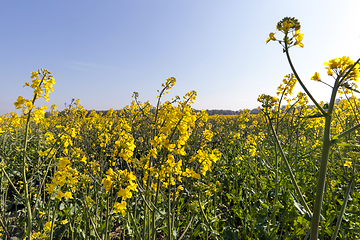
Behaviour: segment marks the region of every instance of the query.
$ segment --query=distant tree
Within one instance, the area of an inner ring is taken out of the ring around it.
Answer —
[[[211,110],[207,109],[208,110],[204,110],[208,113],[208,115],[212,116],[210,115],[235,115],[239,113],[239,111],[227,110],[219,109],[215,109]]]
[[[250,113],[251,114],[257,114],[261,111],[257,108],[255,108],[251,110]]]

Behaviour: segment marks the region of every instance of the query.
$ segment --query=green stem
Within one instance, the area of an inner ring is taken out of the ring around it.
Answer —
[[[7,229],[3,222],[1,218],[0,219],[0,223],[3,230],[9,239],[11,239],[11,237],[8,231],[7,230]]]
[[[337,221],[334,232],[333,233],[331,240],[336,240],[340,227],[342,220],[346,207],[350,194],[351,189],[353,184],[354,176],[352,176],[352,177],[349,184],[346,192],[345,195],[344,201],[341,208]]]
[[[7,179],[10,183],[10,184],[21,199],[24,200],[24,198],[16,188],[15,186],[8,175],[5,169],[3,168],[1,168],[2,172],[3,172]]]
[[[96,226],[92,218],[91,217],[91,216],[88,209],[88,202],[87,204],[85,197],[84,199],[84,203],[85,209],[89,218],[95,233],[95,234],[99,240],[103,239],[99,236],[99,235],[96,229]]]
[[[286,167],[288,171],[293,185],[302,205],[304,206],[308,214],[311,218],[311,213],[310,209],[307,204],[296,181],[295,177],[288,161],[280,144],[279,140],[275,131],[271,123],[270,117],[268,115],[269,125],[275,139],[275,141],[279,150],[280,150],[281,157],[282,157],[285,163]]]
[[[188,229],[190,226],[194,217],[194,215],[192,215],[189,221],[189,222],[184,230],[184,231],[181,236],[180,236],[178,240],[181,240],[185,235],[188,230]]]
[[[129,211],[128,210],[129,216],[130,218],[133,223],[134,228],[135,226],[135,231],[137,236],[139,239],[140,240],[144,239],[142,238],[136,224],[133,216],[131,212]],[[150,237],[150,232],[149,235]]]
[[[314,103],[320,112],[324,115],[326,115],[326,111],[320,106],[311,94],[301,80],[294,67],[291,60],[288,49],[287,38],[288,38],[287,35],[289,33],[286,33],[285,38],[287,40],[283,41],[285,42],[285,52],[290,66],[295,76],[299,82],[303,89],[309,97]]]
[[[55,223],[53,222],[55,222],[55,218],[56,214],[60,201],[61,200],[56,200],[56,204],[54,205],[56,205],[53,211],[52,219],[50,220],[52,220],[51,223],[51,227],[50,238],[51,240],[53,239],[53,235]]]
[[[214,231],[203,209],[203,207],[201,203],[200,195],[200,191],[198,194],[198,200],[201,212],[206,222],[206,224],[210,230],[211,232],[212,235]],[[217,239],[219,238],[215,235],[214,234],[215,239]],[[208,239],[207,237],[206,239]]]
[[[107,240],[108,239],[108,235],[109,219],[109,205],[110,197],[109,195],[111,194],[108,194],[106,204],[106,216],[105,231],[103,231],[103,239]],[[112,189],[111,190],[112,192]]]
[[[331,97],[327,114],[325,114],[325,126],[323,140],[323,144],[321,160],[320,165],[319,175],[317,187],[316,197],[314,207],[313,215],[311,223],[311,231],[310,240],[318,240],[319,224],[320,218],[325,187],[327,167],[329,156],[330,149],[333,143],[331,140],[331,135],[330,131],[331,125],[332,114],[334,107],[337,90],[340,86],[339,82],[339,76],[335,82]]]
[[[32,110],[30,109],[27,116],[25,132],[25,137],[23,151],[22,171],[22,175],[24,184],[25,192],[25,204],[27,212],[27,224],[28,222],[27,235],[28,239],[30,240],[32,239],[31,235],[32,231],[32,214],[30,202],[30,197],[28,183],[26,175],[26,164],[27,166],[26,159],[26,154],[28,138],[30,121],[31,113]],[[39,84],[39,88],[47,76],[47,74],[45,73],[42,78],[42,79]],[[37,94],[35,93],[32,100],[32,105],[34,105],[34,103],[37,98]]]
[[[148,208],[152,215],[152,219],[151,226],[152,230],[151,230],[153,234],[152,239],[155,240],[156,238],[156,221],[155,217],[156,212],[155,209],[157,210],[158,197],[159,197],[160,186],[161,182],[160,181],[160,176],[157,180],[157,185],[156,194],[154,200],[154,206],[152,210],[150,206]],[[149,236],[151,236],[150,233],[149,231]]]
[[[41,183],[38,191],[36,200],[32,210],[32,214],[34,215],[36,207],[37,204],[39,199],[40,199],[41,193],[41,191],[46,179],[46,177],[44,177]],[[44,175],[44,176],[48,176],[48,172],[49,172],[51,166],[52,160],[50,160],[46,171]]]
[[[357,125],[343,132],[335,137],[336,138],[342,138],[348,135],[349,135],[358,128],[360,127],[360,124]]]
[[[168,219],[168,232],[169,236],[168,239],[170,240],[174,239],[172,237],[171,216],[171,172],[169,173],[168,188],[168,211],[167,215]]]
[[[275,210],[274,208],[273,218],[275,224],[276,222],[276,214],[278,207],[278,203],[279,185],[279,163],[278,148],[279,147],[275,146],[275,165],[275,197],[274,204]]]
[[[32,231],[32,213],[30,203],[30,198],[28,186],[28,183],[26,175],[26,164],[27,166],[26,159],[26,154],[28,138],[28,134],[30,121],[31,109],[28,114],[26,125],[25,133],[25,137],[23,153],[22,171],[23,183],[24,181],[25,195],[25,204],[27,212],[27,220],[28,225],[27,232],[28,239],[30,240],[32,239],[31,235]]]

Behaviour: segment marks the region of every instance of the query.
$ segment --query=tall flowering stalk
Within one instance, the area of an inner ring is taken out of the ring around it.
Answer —
[[[201,200],[196,191],[198,187],[216,162],[220,158],[219,153],[216,149],[211,149],[207,144],[213,136],[210,126],[206,126],[207,116],[204,112],[195,113],[191,107],[196,99],[196,91],[190,91],[182,98],[176,97],[169,101],[160,102],[176,82],[175,78],[168,78],[159,91],[157,106],[153,108],[138,101],[138,93],[134,93],[135,101],[128,109],[129,119],[134,119],[133,129],[137,129],[137,123],[141,128],[141,136],[137,137],[137,152],[138,158],[131,159],[131,164],[141,176],[138,186],[138,196],[143,205],[138,213],[134,209],[134,214],[128,212],[138,239],[157,239],[162,233],[166,235],[167,239],[181,239],[186,235],[196,215],[205,220],[208,224],[206,215],[201,206]],[[159,221],[159,215],[163,220]],[[137,220],[135,214],[138,214]]]
[[[355,83],[360,76],[359,66],[358,64],[360,59],[355,62],[346,57],[336,58],[331,60],[325,64],[328,75],[333,77],[335,81],[332,87],[332,92],[329,103],[325,106],[321,106],[310,93],[300,78],[290,58],[289,49],[294,46],[297,46],[303,48],[304,46],[302,42],[303,37],[303,33],[300,32],[300,24],[298,20],[294,18],[286,17],[276,25],[277,30],[283,33],[284,37],[278,40],[273,32],[269,34],[269,38],[265,42],[275,41],[279,42],[283,47],[283,50],[286,54],[290,66],[296,78],[310,99],[312,100],[319,112],[316,117],[323,117],[325,120],[325,124],[323,138],[323,142],[316,196],[311,224],[311,240],[317,240],[318,236],[320,218],[325,187],[327,168],[329,157],[331,147],[335,144],[342,146],[347,145],[340,140],[340,139],[350,134],[360,127],[360,124],[357,125],[350,129],[345,131],[337,136],[332,136],[331,131],[334,107],[337,93],[341,89],[347,89],[354,90],[356,87]],[[322,82],[318,72],[316,72],[311,79],[317,81]]]
[[[41,106],[41,107],[36,109],[34,104],[37,99],[41,98],[42,93],[46,92],[43,96],[46,101],[49,101],[49,95],[53,88],[53,84],[55,84],[55,80],[49,71],[45,69],[40,69],[36,72],[31,72],[31,79],[33,79],[31,85],[27,81],[24,86],[30,86],[34,89],[34,94],[32,100],[25,99],[20,95],[17,100],[14,104],[17,110],[18,109],[22,108],[23,113],[27,114],[26,121],[25,130],[25,134],[22,157],[22,175],[23,183],[25,194],[24,198],[27,215],[27,235],[29,240],[33,239],[32,238],[32,211],[30,203],[30,198],[28,182],[27,175],[28,168],[27,157],[27,150],[29,131],[30,120],[32,116],[35,122],[39,122],[40,119],[44,117],[46,107]]]

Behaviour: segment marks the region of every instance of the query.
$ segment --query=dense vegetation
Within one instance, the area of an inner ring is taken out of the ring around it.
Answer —
[[[48,70],[41,69],[31,74],[32,83],[25,83],[35,91],[32,99],[28,100],[20,96],[14,104],[17,109],[22,109],[23,114],[10,113],[0,117],[0,158],[1,176],[0,198],[1,204],[0,231],[2,239],[263,239],[337,239],[357,239],[360,234],[359,140],[359,103],[355,82],[360,76],[357,62],[344,57],[330,60],[326,65],[330,75],[335,77],[334,90],[329,103],[316,102],[301,81],[293,66],[293,73],[285,76],[276,96],[260,95],[258,99],[262,106],[258,114],[251,114],[250,110],[242,110],[232,115],[209,115],[204,111],[196,111],[191,107],[196,98],[196,92],[191,91],[181,98],[177,96],[170,101],[161,102],[162,97],[177,83],[174,78],[167,79],[160,90],[156,107],[139,100],[139,94],[135,92],[133,102],[122,110],[102,112],[88,111],[82,107],[79,100],[73,100],[62,113],[57,111],[55,105],[45,118],[46,106],[36,106],[36,100],[43,96],[47,101],[56,81]],[[267,41],[278,41],[282,44],[290,62],[288,51],[290,46],[302,46],[299,22],[292,18],[286,18],[277,24],[277,29],[285,35],[282,40],[277,40],[272,32]],[[298,81],[303,87],[305,92],[292,96],[293,88]],[[319,74],[315,73],[312,80],[321,81]]]

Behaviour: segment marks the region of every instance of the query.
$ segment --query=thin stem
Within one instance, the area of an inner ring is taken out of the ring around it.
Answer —
[[[359,124],[357,125],[356,125],[353,127],[343,132],[335,137],[336,138],[342,138],[346,136],[351,134],[353,132],[358,128],[360,127],[360,124]]]
[[[318,240],[319,225],[321,212],[324,193],[325,187],[327,167],[329,156],[330,149],[333,143],[331,140],[330,131],[331,126],[332,114],[334,107],[337,91],[340,85],[339,76],[336,80],[332,93],[329,105],[328,112],[325,116],[325,126],[323,140],[322,156],[321,157],[320,167],[317,187],[316,196],[314,207],[313,215],[311,223],[311,233],[310,240]]]
[[[155,215],[156,213],[155,208],[157,211],[158,196],[159,198],[160,186],[161,182],[159,177],[157,180],[156,187],[157,185],[156,194],[154,200],[154,207],[152,210],[149,205],[149,210],[152,214],[152,220],[151,225],[153,236],[153,240],[157,239],[156,238],[156,224]],[[149,235],[150,237],[150,232]],[[150,223],[149,224],[150,226]]]
[[[203,209],[203,205],[201,204],[200,193],[198,195],[198,199],[197,199],[199,203],[200,209],[201,212],[206,222],[206,224],[210,230],[212,235],[214,231],[210,224],[210,223]],[[214,235],[217,240],[219,238],[215,235]],[[208,239],[207,237],[206,239]]]
[[[0,223],[2,228],[9,239],[11,239],[11,237],[8,231],[7,230],[7,229],[3,222],[1,218],[0,219]]]
[[[26,200],[24,198],[17,189],[11,180],[6,171],[4,168],[1,168],[2,172],[3,172],[7,179],[10,183],[10,184],[18,195],[22,200]]]
[[[30,120],[32,110],[30,109],[27,117],[25,131],[25,136],[23,149],[22,170],[22,175],[24,184],[25,196],[25,202],[27,213],[28,226],[27,231],[27,236],[29,240],[33,239],[32,238],[31,233],[32,235],[32,212],[30,202],[30,198],[28,182],[26,175],[27,167],[26,158],[27,154],[26,154],[29,130]],[[39,88],[45,79],[46,79],[47,73],[44,73],[42,79],[39,84]],[[37,98],[37,94],[35,93],[32,100],[32,105],[34,105],[34,103]]]
[[[178,240],[181,240],[185,235],[188,230],[189,226],[190,228],[190,224],[191,224],[194,217],[194,215],[192,215],[189,222],[184,230],[184,231],[181,236],[180,236]]]
[[[336,240],[340,227],[342,220],[346,207],[350,194],[351,189],[353,184],[354,176],[355,175],[353,175],[348,185],[347,191],[346,191],[344,200],[340,211],[339,216],[337,220],[336,226],[331,239],[334,240]],[[353,172],[354,174],[354,171]]]
[[[53,211],[52,219],[51,224],[51,225],[50,239],[53,239],[53,236],[55,224],[54,221],[55,223],[55,218],[56,214],[60,201],[61,200],[57,200],[56,203],[56,205]]]
[[[275,141],[279,150],[280,150],[281,157],[282,157],[285,163],[287,169],[290,175],[290,178],[295,188],[295,190],[300,199],[301,204],[304,206],[308,214],[311,218],[311,213],[310,209],[307,204],[296,181],[295,177],[292,171],[287,159],[281,146],[279,140],[275,131],[271,123],[269,116],[267,116],[269,121],[269,125],[275,139]]]
[[[108,239],[108,235],[109,219],[109,205],[110,197],[108,193],[106,204],[106,215],[105,230],[103,233],[103,239],[106,239],[104,240]],[[112,189],[111,190],[112,192]]]
[[[40,199],[41,193],[41,191],[46,179],[46,177],[44,177],[39,187],[39,188],[36,200],[32,210],[32,214],[34,215],[36,207],[37,204],[39,199]],[[48,176],[47,175],[50,169],[52,161],[52,158],[49,162],[47,169],[44,175],[44,176]]]
[[[299,82],[303,89],[309,97],[314,103],[320,112],[324,115],[326,115],[326,111],[320,106],[311,94],[301,80],[294,67],[291,60],[288,49],[287,38],[287,34],[289,33],[286,33],[285,38],[287,40],[283,41],[285,42],[285,52],[290,66],[295,76]]]
[[[28,183],[26,175],[26,164],[27,166],[26,159],[26,154],[28,138],[29,125],[30,123],[31,109],[28,114],[26,125],[25,134],[24,146],[23,153],[22,172],[25,192],[25,202],[27,213],[27,220],[28,225],[27,232],[28,239],[31,240],[32,238],[31,234],[32,232],[32,213],[30,203],[30,198],[29,194]],[[36,94],[35,93],[34,100],[36,96]]]
[[[171,220],[171,192],[172,194],[171,189],[171,173],[169,173],[168,188],[168,214],[167,212],[168,218],[168,233],[169,235],[168,239],[170,240],[174,239],[172,237],[172,230],[171,225],[172,227]]]
[[[92,219],[88,209],[88,204],[87,206],[88,202],[87,204],[85,197],[84,200],[85,209],[89,218],[93,228],[96,236],[97,236],[97,238],[101,240],[101,238],[98,233],[96,229],[96,226]]]
[[[139,239],[140,240],[144,239],[142,238],[136,224],[133,216],[131,212],[129,211],[128,210],[129,216],[130,218],[133,223],[134,228],[135,226],[135,231],[137,236]],[[150,232],[149,235],[150,237]]]
[[[331,88],[334,88],[332,86],[327,83],[320,80],[319,82],[320,82]]]

